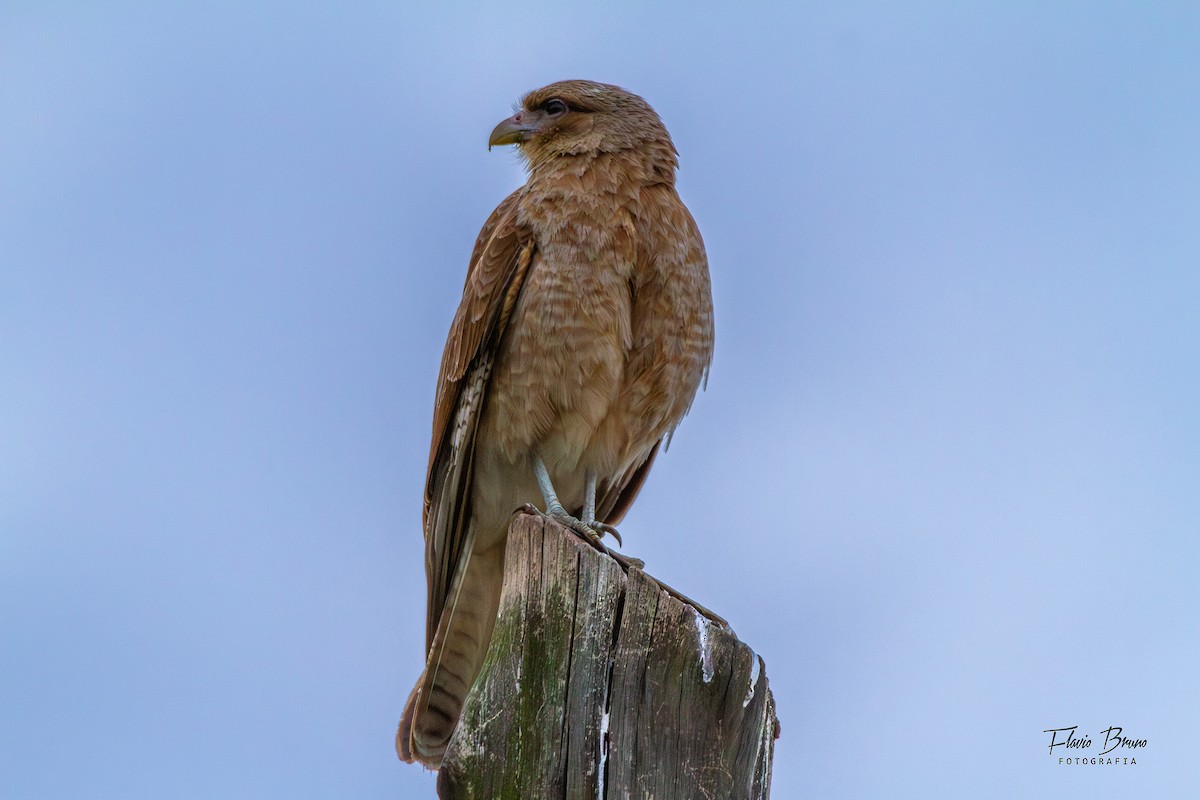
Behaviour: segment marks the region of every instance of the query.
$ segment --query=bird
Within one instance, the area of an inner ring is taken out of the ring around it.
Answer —
[[[616,85],[569,79],[526,93],[515,112],[492,130],[488,147],[515,145],[527,170],[527,181],[496,206],[475,241],[460,304],[449,329],[437,381],[423,514],[427,587],[426,665],[405,706],[395,742],[399,759],[438,769],[488,647],[499,605],[508,524],[515,510],[525,507],[559,522],[597,546],[625,516],[655,460],[707,380],[714,344],[712,292],[706,253],[697,224],[675,189],[679,155],[661,118],[644,99]]]

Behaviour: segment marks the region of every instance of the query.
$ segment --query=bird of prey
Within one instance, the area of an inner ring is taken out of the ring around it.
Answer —
[[[423,516],[428,588],[426,666],[404,709],[395,744],[400,758],[438,768],[489,644],[498,609],[508,522],[518,507],[541,500],[542,512],[596,543],[621,520],[641,488],[658,451],[685,414],[708,370],[713,350],[713,314],[706,254],[697,226],[676,192],[677,150],[659,117],[644,99],[616,86],[576,79],[552,84],[525,95],[517,112],[494,128],[488,146],[515,144],[528,167],[528,181],[501,202],[485,223],[475,243],[461,301],[447,338],[437,385]]]

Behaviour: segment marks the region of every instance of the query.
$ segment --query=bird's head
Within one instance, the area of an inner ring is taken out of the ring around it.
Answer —
[[[673,182],[677,159],[677,153],[666,129],[657,114],[644,99],[617,86],[584,80],[572,80],[555,83],[531,92],[523,98],[516,113],[496,126],[489,139],[489,146],[516,144],[532,170],[562,157],[629,152],[648,162],[646,166],[663,182]]]

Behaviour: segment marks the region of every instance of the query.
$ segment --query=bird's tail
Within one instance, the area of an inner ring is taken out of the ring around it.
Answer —
[[[480,669],[489,644],[498,609],[503,575],[504,545],[502,541],[488,550],[469,554],[465,568],[460,570],[430,647],[426,667],[408,699],[397,731],[396,748],[400,759],[409,762],[418,761],[434,770],[438,768],[460,716],[467,695]]]

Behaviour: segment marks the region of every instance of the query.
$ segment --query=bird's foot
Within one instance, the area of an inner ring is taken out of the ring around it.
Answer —
[[[596,549],[612,558],[627,571],[632,568],[644,570],[644,561],[624,555],[605,546],[601,540],[604,534],[611,534],[620,544],[621,538],[614,527],[594,520],[589,524],[567,513],[560,503],[551,503],[548,511],[543,511],[531,503],[525,503],[513,513],[524,513],[555,521],[567,528],[586,541]],[[729,624],[725,619],[668,585],[656,579],[651,578],[660,588],[721,627],[730,628]]]
[[[616,527],[593,520],[589,523],[571,515],[559,504],[551,504],[547,511],[543,511],[532,504],[526,503],[518,510],[557,522],[570,530],[599,551],[611,557],[627,570],[632,567],[645,568],[642,560],[624,555],[607,547],[602,540],[604,535],[611,535],[620,545],[624,545]]]
[[[594,520],[589,523],[583,522],[602,536],[608,535],[615,539],[618,545],[623,547],[623,540],[617,529],[614,526]]]
[[[543,516],[552,519],[570,529],[594,547],[603,551],[607,550],[602,541],[603,535],[607,532],[605,528],[616,531],[609,526],[593,521],[590,524],[569,514],[561,504],[551,504]]]

